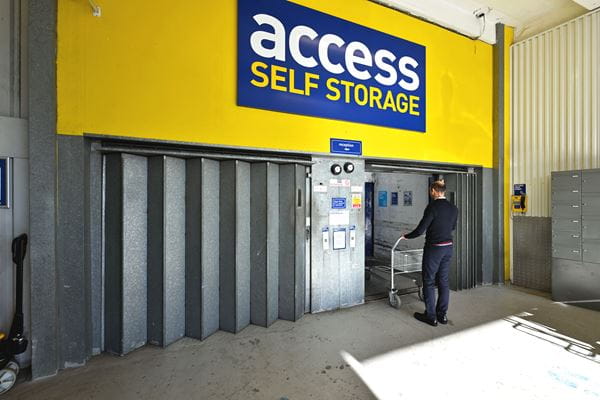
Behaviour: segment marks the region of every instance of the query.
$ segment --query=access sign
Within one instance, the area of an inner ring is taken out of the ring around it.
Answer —
[[[423,132],[426,130],[426,82],[425,47],[285,0],[238,0],[238,105],[269,110],[336,119]]]

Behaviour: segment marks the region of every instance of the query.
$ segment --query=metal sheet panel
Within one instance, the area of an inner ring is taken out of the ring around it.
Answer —
[[[105,346],[107,351],[118,354],[125,354],[145,344],[147,339],[147,159],[144,157],[114,154],[106,156],[106,231],[105,236],[106,246],[105,315]]]
[[[163,328],[164,320],[164,293],[163,289],[164,275],[164,225],[164,190],[163,186],[164,176],[163,156],[148,158],[148,249],[147,282],[148,291],[147,304],[147,334],[149,343],[160,346],[164,344]]]
[[[577,204],[581,203],[581,190],[573,190],[555,191],[553,188],[552,195],[552,205],[565,204]]]
[[[29,251],[31,270],[31,309],[32,377],[35,379],[55,374],[57,370],[59,349],[56,338],[58,328],[57,303],[57,268],[55,256],[56,196],[56,78],[56,24],[57,2],[53,1],[28,2],[28,28],[27,35],[30,40],[27,52],[29,60],[29,107],[30,111],[29,126],[29,150],[33,157],[29,159],[30,173],[29,185],[30,229]]]
[[[144,345],[147,339],[147,158],[129,155],[123,155],[123,219],[122,224],[123,234],[122,283],[123,287],[122,296],[122,350],[124,354]]]
[[[552,217],[564,218],[581,219],[581,204],[579,203],[577,204],[561,204],[552,206]]]
[[[524,287],[546,291],[550,291],[552,278],[551,274],[552,240],[552,229],[551,218],[529,217],[516,217],[514,220],[513,233],[514,231],[514,258],[513,283]],[[531,245],[533,241],[536,245]]]
[[[596,239],[600,239],[600,216],[584,216],[582,219],[582,234],[583,238]]]
[[[558,301],[575,302],[572,304],[600,310],[600,305],[597,301],[600,297],[600,264],[585,263],[573,261],[557,259],[553,259],[552,266],[552,296],[553,300]],[[594,300],[597,302],[590,302],[586,303],[585,300]]]
[[[588,170],[582,172],[582,191],[586,193],[600,193],[600,170]]]
[[[164,222],[164,257],[165,279],[164,283],[165,299],[164,317],[165,345],[170,344],[184,336],[185,332],[185,160],[171,157],[165,157],[165,174],[164,189],[165,193]]]
[[[203,339],[211,335],[219,329],[219,239],[220,221],[219,217],[220,197],[219,185],[220,179],[220,163],[214,160],[202,159],[201,216],[201,266],[202,318],[201,338]]]
[[[59,358],[59,367],[64,368],[83,365],[88,357],[90,350],[90,342],[91,336],[88,328],[90,299],[87,284],[89,280],[89,266],[85,261],[85,251],[84,239],[85,235],[84,206],[85,202],[84,149],[84,139],[76,136],[57,137],[58,151],[58,165],[57,170],[58,188],[57,236],[56,249],[57,265],[61,267],[58,279],[59,336],[60,351]]]
[[[582,260],[582,250],[581,245],[576,245],[570,246],[568,245],[558,244],[552,247],[552,257],[571,260],[580,261]]]
[[[585,238],[582,243],[583,253],[583,262],[587,262],[600,264],[600,239],[593,239]]]
[[[305,270],[306,264],[305,259],[306,253],[305,249],[306,197],[304,192],[306,185],[305,179],[306,167],[294,164],[280,165],[279,176],[279,318],[294,321],[302,317],[304,313],[306,292],[305,287],[306,274]]]
[[[511,182],[528,184],[529,206],[528,216],[550,217],[550,172],[600,167],[600,66],[600,10],[578,18],[553,29],[512,46],[511,51],[512,107],[512,171]]]
[[[553,247],[559,246],[576,247],[578,248],[581,247],[581,234],[577,233],[565,232],[557,232],[555,231],[552,233]]]
[[[271,163],[256,163],[251,166],[251,223],[252,227],[251,246],[252,261],[251,276],[251,323],[258,325],[268,327],[278,318],[279,274],[279,167]]]
[[[188,159],[186,163],[186,300],[186,336],[203,339],[211,335],[219,329],[219,162],[205,159]]]
[[[573,219],[574,218],[552,218],[552,227],[553,231],[559,231],[577,233],[581,233],[581,219],[577,218]]]
[[[148,181],[148,326],[148,341],[154,345],[166,346],[184,336],[185,332],[185,160],[169,157],[154,157],[149,160]]]
[[[250,323],[250,166],[247,162],[233,161],[222,161],[221,165],[220,186],[221,193],[220,212],[221,221],[220,230],[220,326],[222,330],[237,333]]]
[[[88,164],[89,162],[88,171],[89,181],[88,183],[87,230],[86,234],[89,239],[85,241],[89,243],[88,262],[90,266],[91,326],[92,337],[91,346],[91,351],[93,355],[100,354],[104,349],[104,341],[103,330],[104,332],[103,275],[104,266],[103,257],[103,182],[104,176],[103,157],[99,152],[91,151],[89,155]]]
[[[329,158],[313,158],[314,164],[311,171],[313,186],[326,186],[328,191],[318,192],[313,191],[311,211],[311,312],[319,312],[364,303],[364,208],[352,208],[351,204],[352,186],[364,187],[364,163],[357,159]],[[332,209],[332,198],[346,198],[348,204],[347,209],[342,211],[348,214],[347,220],[337,221],[336,214],[340,211]],[[333,231],[337,228],[346,228],[346,248],[334,250],[332,241]],[[350,160],[356,168],[353,173],[342,173],[336,176],[332,175],[331,168],[333,164],[343,165]],[[356,248],[351,248],[349,238],[350,230],[354,225],[356,229]],[[329,238],[329,249],[324,250],[323,241],[324,235]]]
[[[582,215],[587,216],[600,216],[600,193],[584,193],[582,197]]]
[[[105,156],[105,229],[104,233],[105,247],[105,297],[104,350],[116,354],[121,354],[122,350],[121,341],[121,317],[120,305],[122,297],[122,245],[123,241],[122,218],[123,209],[122,204],[122,160],[119,154],[110,154]]]

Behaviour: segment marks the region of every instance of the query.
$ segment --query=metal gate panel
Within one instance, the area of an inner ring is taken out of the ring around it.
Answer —
[[[279,318],[286,320],[295,321],[304,314],[305,306],[305,281],[306,277],[305,270],[305,234],[306,212],[304,191],[306,186],[306,167],[294,164],[280,165],[279,184],[279,311]]]
[[[147,158],[139,156],[112,154],[106,157],[106,228],[105,239],[106,243],[105,314],[105,345],[106,351],[118,354],[125,354],[145,344],[147,337]]]
[[[188,159],[187,163],[186,176],[186,326],[186,336],[200,339],[204,339],[219,330],[219,220],[220,166],[218,161],[206,159]]]
[[[250,163],[238,161],[222,161],[221,165],[220,182],[220,320],[220,328],[226,331],[236,333],[250,324]]]
[[[279,310],[279,184],[279,166],[272,163],[257,163],[251,165],[251,224],[252,228],[251,245],[251,323],[266,327],[270,326],[278,318]]]
[[[149,159],[148,194],[148,342],[160,346],[166,346],[184,336],[185,332],[185,160],[171,157],[153,157]]]

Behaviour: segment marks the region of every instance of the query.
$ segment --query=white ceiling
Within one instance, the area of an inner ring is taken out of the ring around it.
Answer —
[[[587,13],[589,10],[571,0],[477,0],[478,3],[502,14],[504,18],[499,21],[507,25],[515,27],[515,41],[519,41],[554,27],[583,14]],[[464,0],[451,0],[453,2],[460,3]]]
[[[495,43],[495,23],[500,22],[506,25],[515,27],[515,41],[520,41],[584,14],[600,6],[600,0],[372,0],[431,21],[469,36],[483,40],[489,43]],[[485,13],[485,24],[481,17],[477,19],[476,14]]]

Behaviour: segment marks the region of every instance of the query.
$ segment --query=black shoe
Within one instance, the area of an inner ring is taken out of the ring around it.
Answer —
[[[441,324],[445,325],[448,324],[448,319],[446,315],[447,314],[442,314],[444,315],[438,315],[437,317],[437,321]]]
[[[421,313],[415,312],[414,315],[415,318],[420,321],[428,324],[435,327],[438,323],[436,319],[433,319],[429,317],[426,313]]]

